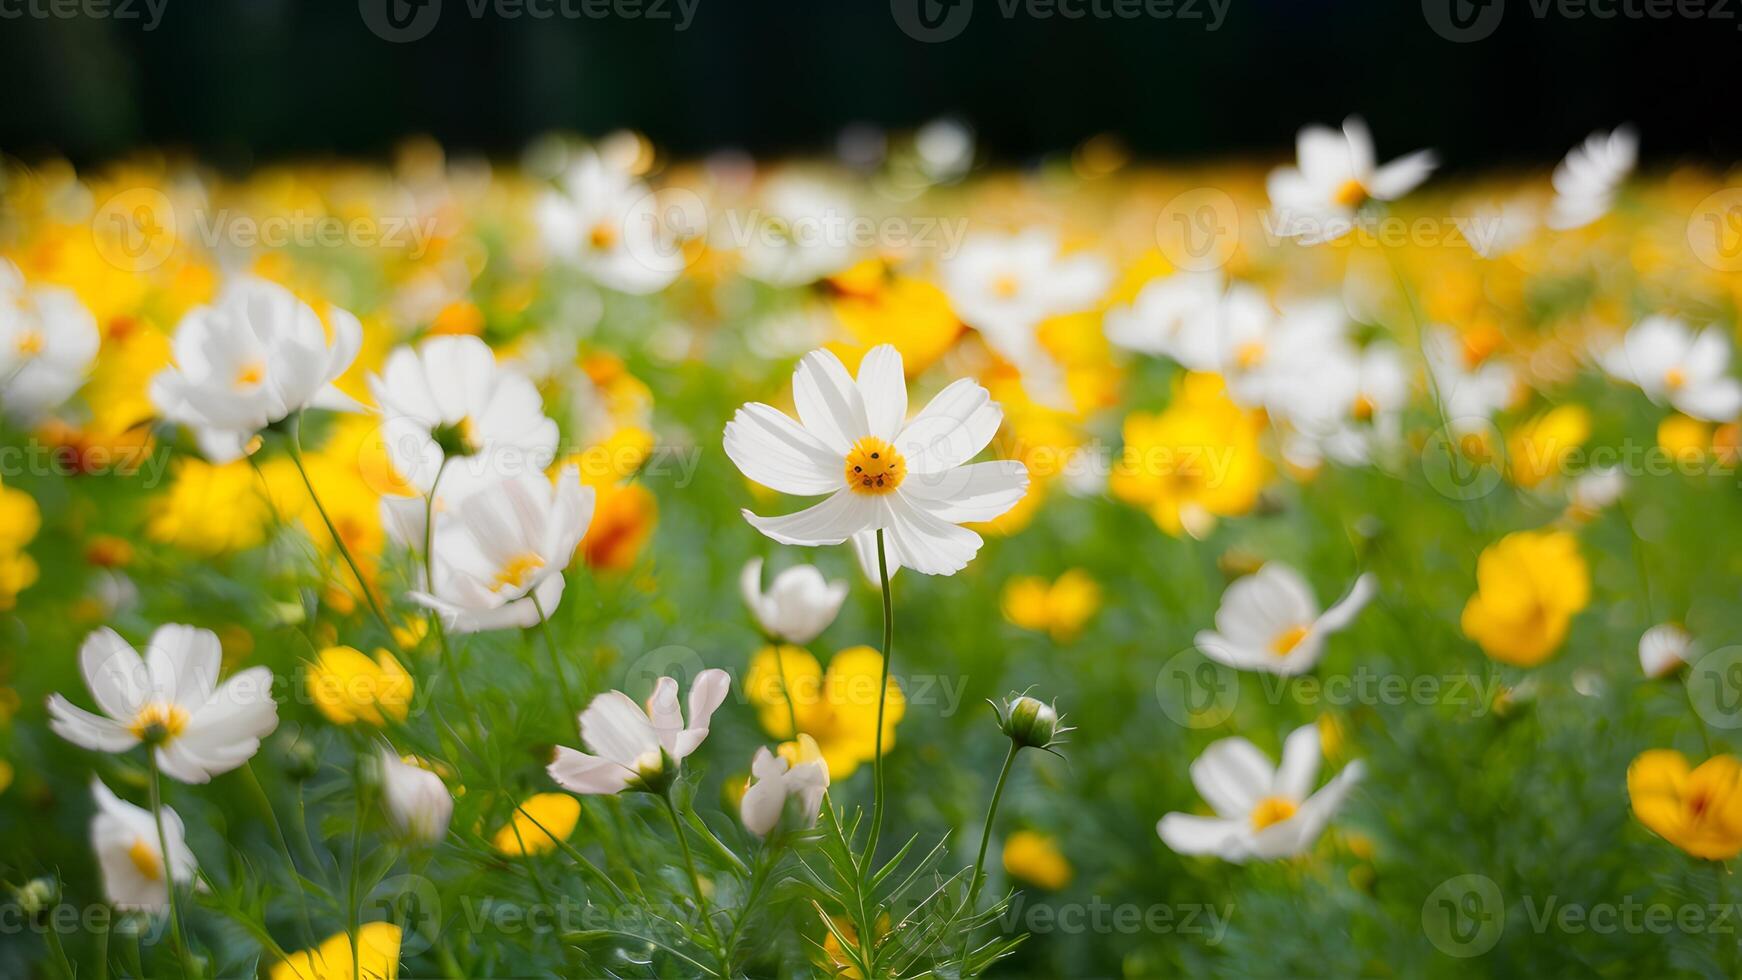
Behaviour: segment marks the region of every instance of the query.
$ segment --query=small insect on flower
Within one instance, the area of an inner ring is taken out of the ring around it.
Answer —
[[[78,652],[81,672],[103,716],[76,707],[58,693],[47,701],[52,728],[60,736],[87,749],[119,754],[144,743],[164,773],[185,783],[203,783],[246,762],[259,748],[260,740],[277,726],[277,710],[271,694],[272,672],[267,666],[255,666],[217,684],[223,653],[216,633],[183,625],[165,625],[153,633],[145,658],[110,628],[93,631]]]
[[[1313,792],[1321,758],[1320,731],[1315,723],[1294,730],[1284,742],[1281,766],[1276,768],[1254,744],[1238,736],[1213,742],[1189,767],[1193,784],[1217,816],[1169,813],[1157,824],[1160,838],[1177,853],[1192,855],[1209,854],[1234,863],[1291,857],[1305,852],[1317,839],[1364,771],[1360,760],[1352,761],[1323,787]]]
[[[1021,500],[1029,482],[1023,463],[1003,460],[969,463],[992,440],[1003,414],[984,387],[966,378],[945,387],[913,420],[907,420],[907,395],[901,356],[891,345],[879,345],[865,355],[856,382],[834,354],[820,349],[803,357],[792,381],[799,421],[761,402],[742,406],[724,431],[724,446],[729,457],[748,478],[780,492],[806,496],[829,494],[825,501],[791,515],[767,518],[744,511],[745,520],[774,540],[800,546],[834,545],[853,537],[862,548],[883,530],[890,562],[926,574],[952,574],[967,565],[984,542],[962,523],[994,520]]]
[[[1300,573],[1284,563],[1272,561],[1262,566],[1256,573],[1233,583],[1224,593],[1216,617],[1216,630],[1197,633],[1196,646],[1209,658],[1235,668],[1285,675],[1299,674],[1311,669],[1323,655],[1325,639],[1348,626],[1371,598],[1376,588],[1372,574],[1359,575],[1346,597],[1321,614],[1311,588]]]
[[[697,675],[688,697],[688,723],[679,708],[677,680],[661,676],[645,710],[621,691],[610,691],[595,697],[580,717],[581,740],[593,755],[560,745],[547,771],[560,786],[581,794],[612,795],[626,790],[662,793],[672,784],[683,761],[708,737],[710,720],[728,693],[731,678],[723,670],[707,669]]]
[[[250,276],[230,281],[213,305],[194,308],[179,323],[173,342],[174,364],[152,379],[151,399],[165,417],[192,428],[202,451],[216,464],[244,457],[258,432],[309,407],[353,412],[359,405],[332,385],[352,364],[362,344],[362,327],[354,315],[332,306],[324,320],[313,308],[280,285]]]
[[[740,580],[741,591],[745,602],[763,632],[776,642],[802,645],[810,642],[833,622],[848,593],[846,582],[830,582],[812,565],[798,565],[784,570],[777,575],[766,592],[761,589],[762,558],[753,558],[744,566]]]
[[[341,931],[314,948],[293,953],[270,969],[270,980],[394,980],[398,976],[399,960],[403,936],[401,927],[392,923],[377,921],[358,926],[355,947],[349,932]]]
[[[1633,812],[1642,824],[1688,854],[1705,859],[1727,861],[1742,853],[1742,762],[1730,755],[1717,755],[1691,769],[1687,759],[1677,751],[1656,749],[1643,752],[1630,765],[1627,774],[1628,793]]]
[[[162,813],[163,834],[160,839],[157,822],[150,811],[122,800],[97,778],[90,784],[98,808],[91,825],[91,843],[101,870],[107,899],[118,909],[160,913],[168,907],[170,880],[183,887],[192,881],[198,866],[195,857],[186,845],[183,821],[173,809],[165,807]],[[166,840],[170,857],[167,868],[161,841]]]

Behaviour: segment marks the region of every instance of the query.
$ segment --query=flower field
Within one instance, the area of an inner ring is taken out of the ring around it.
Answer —
[[[1551,170],[1487,174],[1386,143],[1356,119],[1306,128],[1273,159],[1165,169],[1134,162],[1109,138],[1017,170],[977,157],[971,130],[946,120],[890,137],[878,160],[674,159],[637,134],[541,139],[517,158],[483,161],[414,140],[385,161],[269,164],[238,174],[155,154],[79,170],[51,159],[0,169],[0,976],[25,977],[696,977],[1735,975],[1742,970],[1742,609],[1736,601],[1742,390],[1732,359],[1742,287],[1742,192],[1699,167],[1638,168],[1635,130],[1596,133]]]

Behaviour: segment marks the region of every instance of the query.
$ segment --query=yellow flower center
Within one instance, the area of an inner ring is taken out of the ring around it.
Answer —
[[[1664,376],[1664,384],[1670,391],[1678,390],[1685,386],[1687,381],[1686,374],[1680,367],[1669,369]]]
[[[1263,361],[1267,352],[1264,343],[1257,341],[1250,341],[1239,346],[1235,353],[1236,364],[1241,370],[1249,370],[1255,367]]]
[[[589,242],[594,250],[607,250],[613,247],[618,239],[618,231],[614,224],[608,221],[601,221],[594,225],[589,234]]]
[[[25,330],[16,338],[15,347],[17,354],[23,358],[30,358],[41,354],[45,345],[44,336],[37,330]]]
[[[265,366],[263,362],[255,361],[242,365],[235,374],[234,386],[239,389],[251,388],[260,384],[265,376]]]
[[[1281,657],[1288,655],[1305,638],[1309,631],[1307,626],[1295,626],[1278,634],[1272,643],[1272,651],[1276,656]]]
[[[518,590],[524,588],[531,576],[546,564],[541,556],[530,552],[515,556],[507,561],[497,573],[494,584],[497,592],[507,589]]]
[[[176,737],[185,729],[188,719],[188,711],[176,703],[156,702],[144,706],[139,712],[129,730],[135,737],[148,742],[160,742]]]
[[[1297,803],[1281,797],[1268,797],[1258,802],[1251,812],[1250,820],[1255,831],[1260,831],[1294,816],[1298,809]]]
[[[906,474],[905,460],[890,443],[873,436],[867,436],[856,442],[845,458],[845,475],[847,484],[854,492],[870,495],[883,495],[894,491],[902,482]]]
[[[1344,182],[1337,190],[1333,196],[1334,203],[1344,207],[1353,209],[1358,207],[1367,201],[1369,194],[1367,190],[1359,180],[1351,179]]]
[[[1352,413],[1354,418],[1359,421],[1369,421],[1375,416],[1376,406],[1370,398],[1363,394],[1357,396],[1354,402]]]
[[[1007,300],[1013,299],[1020,291],[1020,282],[1015,275],[1007,274],[999,277],[992,283],[992,293],[1000,299]]]
[[[162,879],[163,875],[162,863],[158,854],[144,838],[136,838],[126,854],[140,874],[149,881],[157,881]]]

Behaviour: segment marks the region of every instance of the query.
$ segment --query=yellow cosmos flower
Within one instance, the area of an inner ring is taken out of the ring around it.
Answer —
[[[273,511],[250,464],[245,459],[217,466],[186,456],[174,462],[172,481],[166,494],[155,501],[146,526],[146,536],[154,542],[171,545],[202,557],[217,557],[256,547],[265,541],[273,520]]]
[[[1049,632],[1055,640],[1064,641],[1075,637],[1083,625],[1098,609],[1101,603],[1101,591],[1097,582],[1083,569],[1071,569],[1051,583],[1040,577],[1017,577],[1008,582],[1003,592],[1002,611],[1008,621],[1023,629]]]
[[[1589,438],[1591,426],[1589,413],[1583,406],[1571,404],[1555,407],[1519,425],[1507,440],[1508,475],[1514,484],[1526,488],[1532,488],[1555,476],[1565,473],[1568,457]]]
[[[560,841],[566,841],[578,825],[581,809],[579,799],[562,793],[544,793],[531,796],[521,803],[508,823],[495,833],[492,843],[497,851],[506,856],[524,856],[545,854],[556,849]]]
[[[831,347],[844,363],[856,363],[869,348],[882,343],[893,344],[902,355],[905,371],[910,377],[919,375],[943,356],[965,331],[941,288],[929,282],[894,272],[882,260],[870,259],[859,263],[829,280],[834,292],[829,305],[851,340]]]
[[[1684,465],[1697,465],[1703,461],[1712,444],[1713,430],[1710,424],[1684,415],[1672,414],[1660,422],[1657,431],[1658,446],[1670,456],[1673,462]]]
[[[340,932],[314,948],[293,953],[271,969],[270,980],[394,980],[398,976],[402,931],[399,926],[386,922],[372,922],[358,927],[355,947],[361,954],[354,957],[352,939],[348,932]]]
[[[1673,750],[1647,750],[1634,760],[1627,772],[1628,793],[1633,811],[1642,824],[1692,856],[1714,860],[1728,860],[1742,853],[1742,762],[1730,755],[1714,756],[1691,770],[1687,758]]]
[[[578,547],[588,566],[600,571],[621,572],[631,568],[653,532],[658,516],[657,500],[646,486],[636,481],[622,484],[597,487],[592,524]]]
[[[551,471],[558,472],[567,465],[575,466],[584,485],[602,487],[626,480],[639,471],[653,449],[654,439],[652,433],[638,426],[624,426],[615,430],[602,442],[565,458]]]
[[[841,651],[832,658],[826,675],[814,655],[797,646],[766,647],[753,657],[744,687],[764,729],[775,738],[792,739],[792,718],[796,716],[799,732],[812,737],[828,766],[831,782],[845,779],[876,754],[878,686],[884,660],[876,650],[862,646]],[[889,678],[884,715],[883,746],[886,753],[894,746],[894,731],[905,712],[905,699],[895,678]],[[780,679],[783,665],[791,702],[790,714]]]
[[[828,959],[828,975],[841,980],[862,980],[863,974],[853,963],[832,930],[825,930],[822,951]],[[856,947],[858,940],[856,929],[850,921],[843,917],[830,916],[830,920],[836,929]],[[880,943],[889,928],[889,916],[883,915],[878,918],[875,929]]]
[[[1008,874],[1043,889],[1056,890],[1067,886],[1073,877],[1073,868],[1059,849],[1053,837],[1029,830],[1020,830],[1010,834],[1004,843],[1002,855],[1003,866]]]
[[[153,418],[157,414],[148,392],[150,379],[171,362],[171,349],[169,336],[150,323],[128,317],[114,319],[105,325],[103,340],[83,392],[84,399],[91,412],[90,430],[112,436],[129,431]]]
[[[1134,412],[1126,418],[1123,429],[1124,450],[1109,479],[1109,489],[1116,498],[1146,508],[1160,527],[1169,534],[1207,535],[1218,517],[1242,516],[1254,507],[1269,471],[1258,447],[1263,425],[1260,413],[1240,408],[1227,398],[1221,377],[1210,374],[1189,374],[1182,380],[1172,404],[1160,414]]]
[[[405,721],[414,691],[414,680],[388,651],[379,649],[373,660],[350,646],[336,646],[322,650],[315,661],[308,665],[306,679],[310,698],[322,715],[335,724],[349,725],[360,722],[382,727],[388,720]]]
[[[41,518],[40,510],[34,498],[27,492],[11,487],[0,487],[0,553],[19,551],[32,541],[40,530]]]
[[[1519,666],[1536,666],[1557,650],[1565,639],[1570,619],[1588,604],[1590,596],[1590,574],[1573,536],[1563,531],[1512,533],[1484,550],[1477,563],[1477,593],[1470,598],[1462,614],[1462,631],[1493,659]]]

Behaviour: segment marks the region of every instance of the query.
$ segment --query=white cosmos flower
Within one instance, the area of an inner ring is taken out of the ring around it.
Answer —
[[[361,345],[362,331],[356,316],[336,307],[329,307],[325,323],[312,307],[278,284],[247,276],[230,281],[212,305],[193,308],[179,323],[172,344],[174,364],[153,377],[150,388],[151,400],[164,417],[192,428],[202,451],[215,462],[229,462],[245,455],[253,438],[263,429],[307,408],[357,411],[357,403],[332,385],[349,368]]]
[[[1279,315],[1269,315],[1268,305],[1253,287],[1237,287],[1223,305],[1223,314],[1217,318],[1218,371],[1227,381],[1229,395],[1234,401],[1247,407],[1286,410],[1288,391],[1304,378],[1312,376],[1312,367],[1334,349],[1343,346],[1348,317],[1340,301],[1325,299],[1294,305]]]
[[[1332,342],[1316,354],[1304,354],[1296,369],[1277,380],[1269,408],[1274,417],[1289,422],[1298,437],[1290,460],[1309,466],[1324,455],[1346,465],[1363,465],[1370,461],[1375,451],[1397,442],[1402,432],[1401,415],[1409,400],[1410,374],[1398,349],[1388,342],[1377,342],[1361,350],[1343,342]]]
[[[15,419],[29,422],[63,404],[82,386],[99,347],[99,333],[95,318],[72,291],[59,287],[27,286],[15,264],[0,258],[0,408]]]
[[[846,582],[828,582],[817,568],[807,564],[791,567],[777,574],[766,593],[761,588],[762,558],[753,558],[744,565],[740,581],[742,597],[764,633],[780,642],[798,645],[807,644],[832,623],[849,592]]]
[[[1346,597],[1321,614],[1309,584],[1295,569],[1281,562],[1272,561],[1226,588],[1216,615],[1216,630],[1199,632],[1194,643],[1208,657],[1231,667],[1291,676],[1311,669],[1321,657],[1326,637],[1345,628],[1372,597],[1375,583],[1371,574],[1360,575]]]
[[[1559,230],[1570,230],[1593,223],[1609,211],[1616,191],[1635,167],[1637,160],[1638,136],[1630,127],[1622,126],[1606,134],[1600,131],[1592,134],[1580,145],[1572,149],[1557,167],[1551,179],[1556,192],[1547,220],[1549,227]]]
[[[1438,397],[1445,420],[1454,433],[1464,433],[1484,428],[1491,416],[1509,405],[1514,398],[1516,383],[1515,374],[1510,366],[1488,357],[1474,360],[1454,329],[1439,325],[1430,325],[1424,337],[1423,347],[1434,392]]]
[[[883,530],[890,560],[924,574],[952,574],[970,562],[983,543],[979,535],[959,524],[993,520],[1020,501],[1028,486],[1028,472],[1020,461],[967,462],[987,446],[1001,424],[1002,410],[983,387],[967,378],[945,387],[913,420],[907,420],[907,395],[901,355],[890,345],[878,345],[864,356],[856,382],[835,355],[823,349],[804,356],[795,371],[793,385],[798,421],[763,403],[744,404],[724,430],[724,449],[747,478],[779,492],[804,496],[829,495],[825,501],[791,515],[764,518],[744,510],[746,520],[773,540],[800,546],[830,545]]]
[[[397,831],[409,839],[426,844],[439,843],[446,835],[454,804],[453,798],[440,777],[428,769],[404,761],[386,748],[380,750],[383,799],[388,817]]]
[[[1574,480],[1569,491],[1570,504],[1579,514],[1589,516],[1595,515],[1619,500],[1626,490],[1627,481],[1624,473],[1617,465],[1591,470]]]
[[[1469,214],[1454,219],[1454,223],[1465,240],[1477,254],[1486,259],[1495,259],[1514,251],[1526,244],[1542,223],[1540,208],[1527,201],[1514,200],[1509,202],[1484,204],[1473,208]]]
[[[211,631],[183,625],[163,625],[153,634],[144,659],[112,629],[101,628],[88,635],[79,652],[80,671],[102,715],[79,709],[57,692],[47,702],[53,731],[70,742],[92,750],[118,754],[148,742],[163,773],[186,783],[201,783],[243,764],[258,750],[260,739],[277,727],[276,705],[271,696],[272,672],[265,666],[250,667],[218,685],[222,654],[218,637]]]
[[[171,877],[178,886],[187,886],[194,880],[198,861],[186,844],[183,820],[167,805],[162,812],[163,833],[160,839],[156,818],[147,810],[118,798],[104,783],[93,777],[91,790],[97,806],[90,830],[92,847],[100,867],[107,899],[118,910],[157,913],[167,910]],[[166,865],[162,843],[166,839],[170,858]]]
[[[739,242],[744,275],[780,289],[803,286],[847,268],[857,257],[853,239],[854,208],[849,200],[836,189],[812,177],[788,175],[773,179],[761,194],[761,204],[746,227],[744,240]]]
[[[546,192],[538,202],[534,216],[547,250],[559,258],[572,263],[603,286],[629,294],[646,294],[659,291],[671,283],[684,268],[683,249],[664,225],[655,193],[641,180],[606,163],[595,152],[583,151],[561,180],[561,189]]]
[[[1364,123],[1357,116],[1346,119],[1340,132],[1318,125],[1306,126],[1297,135],[1297,165],[1277,168],[1270,173],[1266,187],[1283,236],[1299,238],[1303,244],[1317,244],[1341,238],[1355,227],[1362,207],[1370,200],[1391,201],[1403,197],[1425,180],[1438,164],[1432,151],[1417,151],[1385,165],[1376,167],[1373,141]]]
[[[778,824],[789,797],[798,797],[804,827],[812,826],[818,817],[823,797],[830,783],[827,764],[813,738],[801,732],[796,742],[783,747],[779,756],[760,746],[752,761],[751,777],[740,803],[740,815],[745,827],[758,837],[764,837]]]
[[[1645,318],[1628,331],[1622,342],[1599,357],[1604,370],[1619,380],[1636,385],[1656,403],[1668,403],[1686,415],[1712,422],[1728,422],[1742,410],[1742,384],[1728,374],[1731,356],[1730,342],[1722,330],[1709,328],[1696,332],[1681,320],[1663,315]]]
[[[381,374],[370,378],[370,386],[383,419],[383,434],[392,463],[401,474],[426,494],[436,485],[438,473],[444,486],[453,470],[465,469],[478,478],[494,478],[543,471],[555,456],[559,427],[544,414],[541,395],[529,378],[497,364],[494,353],[481,339],[471,336],[441,336],[424,341],[418,348],[400,347],[390,355]]]
[[[596,696],[580,716],[580,739],[591,754],[560,745],[547,771],[560,786],[574,793],[610,795],[629,789],[662,790],[676,774],[681,764],[708,735],[711,718],[729,692],[730,678],[723,670],[707,669],[697,675],[689,694],[687,723],[679,708],[677,680],[660,677],[646,710],[618,690]]]
[[[1014,235],[982,234],[965,243],[957,254],[941,263],[941,285],[961,320],[978,330],[994,351],[1024,372],[1046,373],[1050,365],[1040,347],[1036,328],[1049,317],[1088,310],[1098,303],[1112,283],[1113,272],[1103,258],[1090,254],[1063,255],[1057,234],[1046,228],[1032,228]]]
[[[466,633],[533,626],[556,609],[564,590],[563,574],[592,520],[596,491],[581,484],[576,466],[565,466],[553,481],[540,473],[524,473],[502,479],[488,489],[471,494],[446,516],[438,515],[432,544],[434,571],[433,590],[412,592],[411,599],[439,613],[455,632]]]
[[[1693,641],[1691,636],[1685,628],[1673,623],[1666,623],[1652,627],[1643,634],[1637,647],[1642,668],[1647,677],[1662,678],[1674,672],[1690,661],[1690,653]]]
[[[1185,365],[1208,360],[1212,355],[1194,348],[1195,338],[1214,331],[1204,326],[1214,321],[1225,292],[1225,285],[1220,274],[1214,271],[1195,272],[1187,271],[1154,279],[1144,286],[1130,304],[1110,309],[1104,318],[1104,332],[1113,345],[1142,354],[1168,357]]]
[[[1201,797],[1216,811],[1213,817],[1173,812],[1162,817],[1157,828],[1161,839],[1176,852],[1189,855],[1212,855],[1234,863],[1290,857],[1305,852],[1318,838],[1364,770],[1360,760],[1352,761],[1317,793],[1313,792],[1321,759],[1320,736],[1316,725],[1310,724],[1293,731],[1285,740],[1281,766],[1274,769],[1269,759],[1246,738],[1232,737],[1213,742],[1190,766],[1190,776]]]

